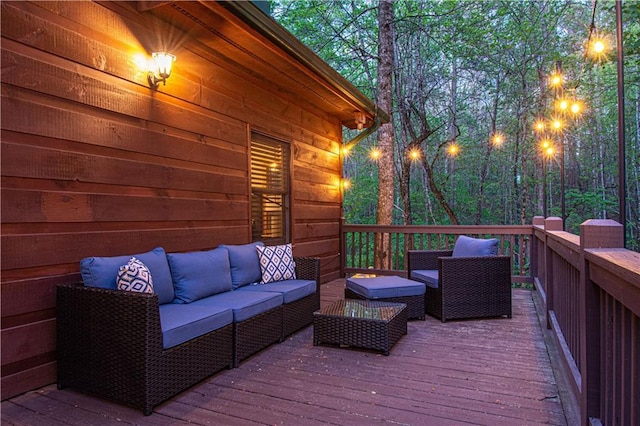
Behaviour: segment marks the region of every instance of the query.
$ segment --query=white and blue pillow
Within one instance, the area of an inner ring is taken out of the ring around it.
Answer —
[[[135,257],[133,257],[125,265],[120,266],[117,276],[116,284],[118,289],[121,290],[153,294],[153,280],[150,271],[146,265]]]
[[[278,281],[296,279],[295,270],[295,263],[293,257],[291,244],[271,246],[258,246],[256,247],[260,264],[260,268],[262,277],[261,284],[265,284]]]

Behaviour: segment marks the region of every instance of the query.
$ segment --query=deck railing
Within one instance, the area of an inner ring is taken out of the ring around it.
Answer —
[[[343,274],[362,272],[406,275],[406,251],[414,249],[452,249],[456,237],[461,234],[486,238],[493,237],[500,239],[500,253],[512,256],[512,277],[514,283],[532,283],[544,309],[548,327],[552,332],[576,399],[580,406],[582,424],[631,425],[640,424],[640,253],[624,249],[622,225],[610,220],[590,220],[581,225],[579,236],[562,231],[562,219],[535,217],[532,225],[517,226],[403,226],[343,225],[342,244]],[[374,258],[375,249],[381,240],[386,238],[390,251],[376,262]]]
[[[517,283],[531,283],[529,248],[533,229],[532,225],[490,226],[468,226],[464,225],[448,226],[417,225],[411,226],[392,225],[388,226],[374,225],[351,225],[343,224],[342,270],[344,274],[359,273],[394,274],[405,275],[407,267],[407,259],[406,254],[408,250],[435,250],[452,249],[458,234],[482,238],[497,238],[499,242],[499,254],[512,256],[512,280]],[[374,258],[376,245],[383,239],[388,241],[389,251],[378,263]]]
[[[532,248],[538,254],[534,269],[535,285],[545,302],[548,327],[552,330],[575,395],[581,405],[582,424],[629,425],[640,425],[640,253],[624,249],[623,226],[611,220],[588,220],[580,226],[580,237],[562,231],[562,221],[558,218],[535,218]]]

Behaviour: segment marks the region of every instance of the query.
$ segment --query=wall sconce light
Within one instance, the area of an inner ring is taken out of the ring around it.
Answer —
[[[153,64],[153,69],[148,72],[148,79],[149,83],[152,88],[156,89],[161,81],[166,86],[166,79],[170,77],[172,65],[176,58],[174,55],[164,52],[155,52],[152,54]]]

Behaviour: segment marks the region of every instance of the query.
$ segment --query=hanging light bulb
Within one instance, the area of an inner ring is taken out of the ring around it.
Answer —
[[[559,88],[562,86],[563,82],[563,75],[559,72],[556,71],[551,75],[549,79],[549,83],[550,87],[555,88]]]
[[[549,159],[553,157],[555,153],[555,150],[553,146],[550,146],[546,148],[544,152],[546,157]]]
[[[370,150],[369,155],[370,159],[374,161],[377,161],[381,156],[381,151],[376,147],[374,147]]]
[[[574,116],[578,116],[582,114],[584,110],[584,105],[582,101],[576,99],[571,102],[570,110],[571,112]]]
[[[503,145],[505,140],[504,135],[499,132],[496,132],[493,136],[491,140],[492,144],[497,147],[499,147]]]
[[[553,117],[551,120],[551,129],[556,132],[560,132],[564,129],[564,124],[563,120],[558,117]]]
[[[537,119],[534,124],[534,131],[538,133],[542,133],[545,131],[546,127],[545,121],[542,119]]]
[[[586,49],[586,55],[592,59],[598,62],[608,61],[608,55],[611,49],[612,43],[610,35],[601,33],[594,29],[591,34],[587,42]]]
[[[541,151],[544,158],[549,159],[554,156],[555,150],[553,142],[553,141],[547,138],[543,138],[545,139],[541,140],[540,145]]]
[[[417,161],[421,156],[421,152],[419,148],[412,148],[409,152],[408,154],[410,159],[413,161]]]
[[[451,143],[450,143],[447,149],[447,153],[452,157],[458,156],[460,149],[457,143],[453,142]]]
[[[563,98],[556,100],[556,110],[557,110],[561,113],[565,113],[568,111],[570,104],[568,100]]]

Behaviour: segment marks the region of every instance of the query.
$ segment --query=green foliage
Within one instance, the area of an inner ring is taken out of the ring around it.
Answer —
[[[428,130],[428,137],[417,142],[433,174],[429,177],[420,162],[413,163],[409,171],[411,220],[416,224],[447,224],[451,220],[431,188],[438,190],[462,224],[501,224],[530,223],[532,216],[543,214],[543,185],[547,185],[548,215],[561,215],[560,170],[564,165],[565,179],[566,228],[574,233],[587,218],[618,218],[617,73],[614,50],[606,63],[586,61],[583,51],[591,20],[593,2],[565,0],[498,1],[450,0],[396,0],[394,94],[394,116],[396,175],[400,181],[407,148],[416,144],[414,137]],[[376,100],[377,46],[377,1],[273,0],[274,18],[282,24],[372,99]],[[640,201],[640,10],[637,1],[622,1],[625,66],[627,230],[629,247],[639,250]],[[546,163],[547,175],[543,177],[539,142],[531,129],[535,118],[551,114],[554,95],[546,80],[560,62],[565,76],[565,93],[582,98],[588,107],[581,120],[573,122],[562,136],[555,136],[557,146],[564,145],[564,163],[557,155]],[[375,223],[378,167],[366,156],[376,139],[369,136],[344,163],[344,170],[354,185],[345,195],[345,217],[349,223]],[[597,2],[594,24],[600,33],[610,34],[615,42],[615,2]],[[446,142],[454,136],[462,151],[454,160],[446,155]],[[398,187],[396,191],[394,223],[402,223],[404,207]],[[489,146],[494,130],[504,133],[506,141],[502,147]]]

